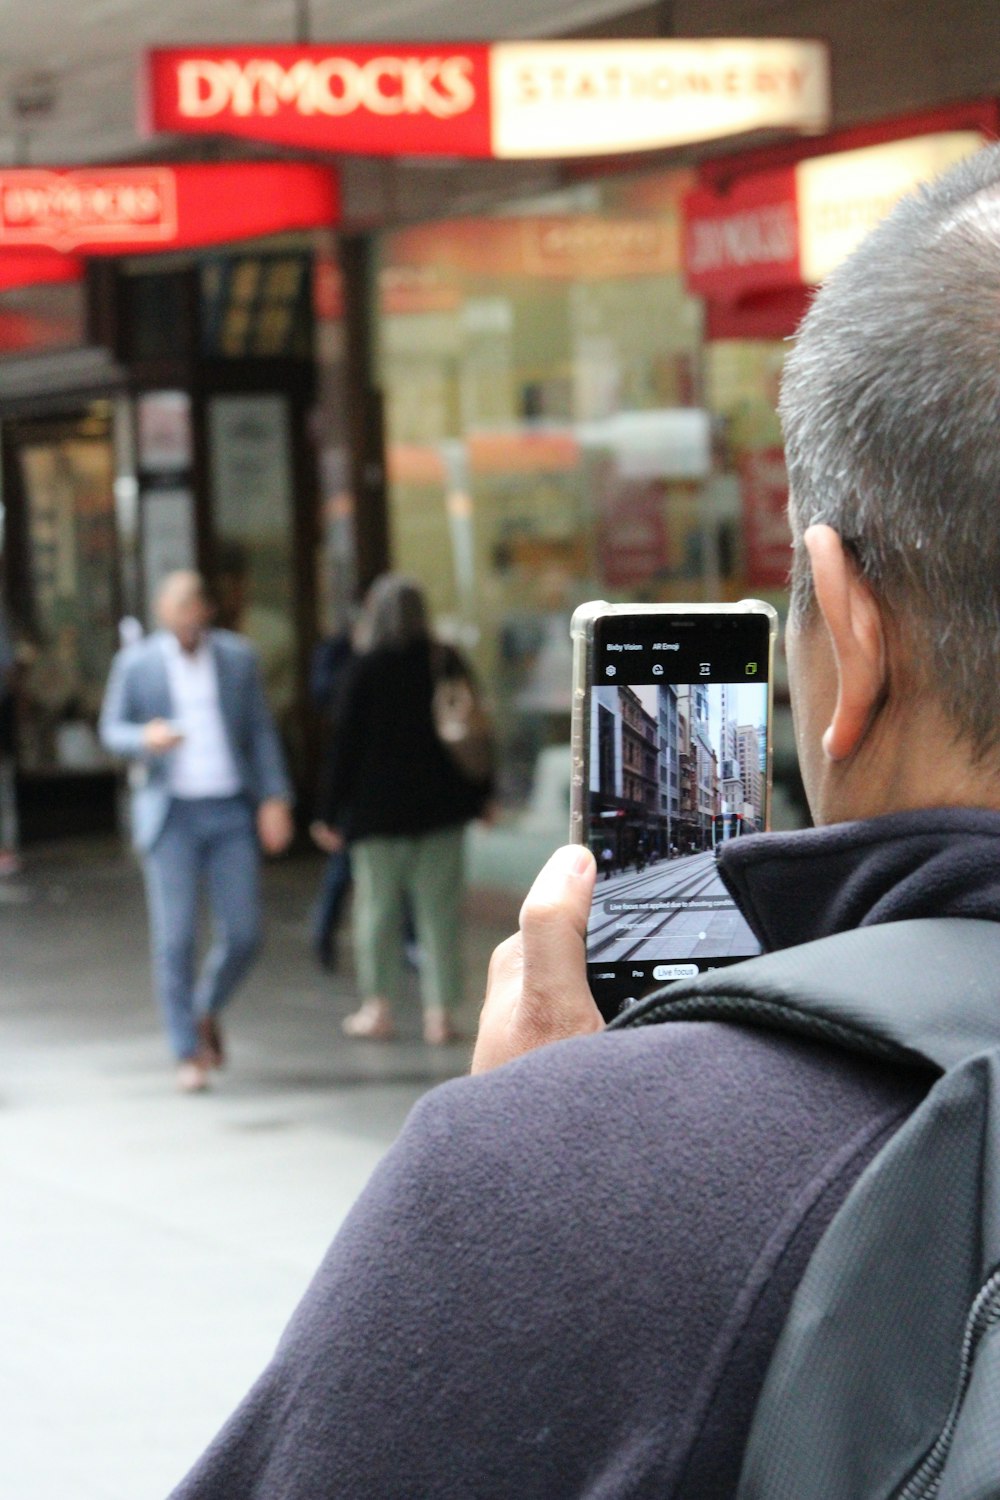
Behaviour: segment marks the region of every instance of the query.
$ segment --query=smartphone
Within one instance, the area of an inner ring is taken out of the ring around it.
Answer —
[[[587,980],[606,1020],[664,984],[755,956],[760,946],[722,882],[715,860],[724,843],[768,828],[771,784],[772,665],[777,631],[777,612],[764,601],[746,600],[736,604],[676,605],[612,605],[599,600],[578,607],[572,622],[574,665],[572,726],[571,840],[590,846],[599,870],[587,936]]]

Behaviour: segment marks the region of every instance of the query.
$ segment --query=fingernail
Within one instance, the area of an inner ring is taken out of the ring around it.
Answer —
[[[588,849],[581,845],[573,844],[564,846],[555,852],[553,859],[561,873],[568,875],[581,875],[588,869],[590,861],[590,854]]]

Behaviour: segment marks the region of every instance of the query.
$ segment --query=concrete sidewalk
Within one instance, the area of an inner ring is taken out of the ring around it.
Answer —
[[[230,1066],[208,1096],[178,1097],[151,1001],[141,881],[132,860],[115,844],[90,842],[30,853],[24,878],[0,883],[0,1280],[4,1337],[0,1361],[0,1496],[47,1500],[161,1500],[185,1472],[264,1364],[331,1236],[415,1101],[426,1088],[467,1068],[468,1046],[428,1049],[420,1040],[416,992],[395,1044],[349,1043],[340,1037],[339,1019],[356,1003],[349,970],[330,979],[311,966],[306,916],[321,864],[303,857],[269,867],[266,880],[268,940],[266,954],[229,1014]],[[517,916],[514,899],[472,894],[466,933],[469,998],[463,1021],[472,1034],[489,952]]]

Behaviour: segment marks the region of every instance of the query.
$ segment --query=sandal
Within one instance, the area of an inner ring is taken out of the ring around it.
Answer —
[[[394,1036],[394,1027],[389,1005],[385,1000],[378,998],[370,998],[362,1003],[359,1009],[342,1020],[342,1030],[346,1036],[355,1039],[388,1040]]]
[[[439,1008],[425,1010],[423,1020],[423,1037],[426,1044],[434,1046],[446,1045],[462,1040],[461,1035],[454,1026],[447,1011]]]

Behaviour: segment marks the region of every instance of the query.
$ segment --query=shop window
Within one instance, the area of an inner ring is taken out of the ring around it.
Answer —
[[[133,363],[184,358],[194,350],[194,310],[190,272],[183,270],[165,271],[139,271],[122,277],[123,316],[122,323],[128,342],[127,356]]]
[[[216,540],[212,585],[218,600],[220,624],[245,634],[254,642],[260,656],[269,701],[283,729],[293,735],[296,692],[296,665],[293,542],[294,529],[289,405],[282,395],[213,396],[208,405],[209,444],[211,457],[211,517]]]
[[[782,469],[773,403],[785,347],[779,343],[717,354],[706,341],[704,304],[686,292],[681,261],[681,204],[693,178],[678,172],[608,181],[482,219],[438,223],[388,234],[381,243],[378,309],[380,381],[386,396],[390,513],[395,563],[425,582],[439,629],[470,650],[495,699],[501,738],[501,795],[512,810],[530,801],[549,749],[568,742],[570,699],[569,619],[575,606],[587,598],[677,601],[734,600],[747,594],[766,547],[772,572],[787,563],[787,540],[774,522],[780,508]],[[625,750],[634,772],[645,772],[641,753]],[[747,508],[761,525],[748,544]]]
[[[200,268],[200,288],[202,353],[220,358],[311,358],[312,349],[311,259],[306,253],[254,254],[208,258]]]
[[[22,509],[27,556],[22,588],[12,600],[23,640],[26,666],[18,698],[19,765],[25,773],[85,772],[111,765],[97,741],[96,724],[112,657],[117,646],[118,568],[110,416],[103,402],[77,418],[10,425],[5,433],[7,475],[17,493],[8,497]]]

